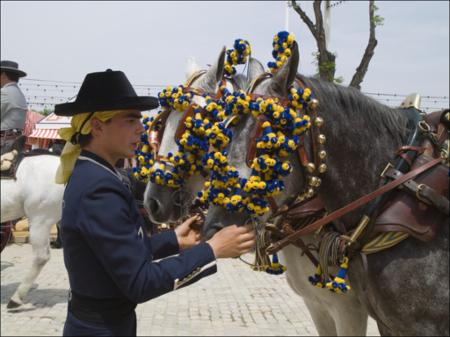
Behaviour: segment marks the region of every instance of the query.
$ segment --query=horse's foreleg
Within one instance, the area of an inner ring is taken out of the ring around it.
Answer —
[[[325,308],[322,304],[308,298],[304,298],[304,301],[307,307],[315,326],[319,336],[338,336],[336,326],[333,318],[330,314],[326,307]]]
[[[33,252],[33,259],[31,268],[24,279],[21,283],[16,291],[11,298],[7,306],[8,309],[12,309],[20,307],[23,303],[23,300],[28,293],[33,283],[36,279],[44,266],[50,258],[49,239],[51,227],[53,225],[54,221],[47,219],[45,221],[33,220],[29,221],[30,241]]]
[[[335,324],[333,319],[327,310],[327,308],[320,303],[317,302],[314,298],[309,296],[305,296],[308,289],[304,289],[306,285],[311,292],[315,290],[312,286],[298,281],[300,280],[296,279],[297,274],[292,272],[288,266],[288,272],[286,275],[286,280],[293,291],[302,297],[309,312],[313,321],[317,331],[320,336],[336,336],[337,332]]]
[[[368,314],[367,310],[363,306],[356,297],[356,294],[352,293],[348,293],[344,295],[331,293],[329,294],[334,296],[335,304],[331,309],[336,326],[338,336],[366,336],[367,332]]]
[[[280,255],[280,259],[283,259],[288,269],[286,276],[287,281],[290,287],[298,294],[303,297],[305,303],[309,311],[318,333],[322,336],[326,335],[331,336],[366,336],[368,314],[366,310],[353,292],[343,295],[333,293],[327,290],[314,287],[307,280],[307,275],[314,273],[314,269],[310,261],[304,255],[303,257],[296,247],[286,247]]]

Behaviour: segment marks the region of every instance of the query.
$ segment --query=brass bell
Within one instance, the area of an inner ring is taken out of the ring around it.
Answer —
[[[309,185],[313,187],[319,187],[321,184],[321,179],[319,177],[313,176],[311,176],[309,181]]]
[[[318,135],[318,140],[319,144],[324,144],[326,140],[326,139],[325,135],[321,134]]]
[[[308,163],[306,167],[308,172],[311,173],[313,173],[316,169],[316,167],[314,163]]]
[[[317,183],[318,177],[314,176],[311,176],[309,179],[309,185],[315,187]]]
[[[325,164],[321,164],[319,167],[319,172],[321,173],[325,173],[327,170],[327,165]]]
[[[321,127],[322,126],[324,122],[323,118],[319,117],[317,117],[314,122],[317,127]]]
[[[314,195],[315,194],[314,189],[311,188],[310,187],[306,193],[306,197],[308,198],[312,198]]]
[[[317,99],[312,99],[309,103],[308,105],[309,109],[314,110],[315,108],[316,110],[318,106],[318,102],[319,103]]]
[[[315,185],[316,188],[320,186],[322,181],[321,179],[317,177],[317,179]]]
[[[327,154],[325,150],[321,150],[319,153],[319,158],[323,160],[323,158],[324,160]]]

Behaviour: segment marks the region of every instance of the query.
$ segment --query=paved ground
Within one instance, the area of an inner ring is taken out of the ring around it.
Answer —
[[[288,287],[284,276],[274,276],[259,272],[255,272],[239,260],[229,259],[218,261],[219,272],[214,275],[204,279],[193,285],[165,295],[137,307],[138,321],[138,335],[166,336],[183,335],[227,335],[231,336],[250,335],[318,335],[303,300]],[[26,300],[29,302],[22,311],[14,313],[7,311],[6,304],[26,272],[31,260],[31,246],[27,244],[13,244],[6,247],[1,256],[1,336],[61,336],[67,308],[67,299],[68,279],[63,263],[62,250],[52,249],[52,257],[41,273]],[[368,335],[379,335],[374,320],[369,321]],[[252,262],[252,256],[248,255],[246,259]]]

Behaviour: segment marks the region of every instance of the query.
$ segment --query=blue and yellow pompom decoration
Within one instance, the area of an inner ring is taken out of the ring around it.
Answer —
[[[154,159],[153,152],[150,145],[148,137],[148,132],[154,120],[153,117],[144,116],[143,120],[143,124],[145,131],[141,136],[140,144],[141,143],[139,148],[135,150],[135,158],[137,162],[137,166],[133,168],[133,173],[136,178],[142,180],[147,181],[150,169],[154,164]],[[160,124],[155,126],[156,130],[160,129]]]
[[[262,114],[268,120],[262,124],[263,132],[261,136],[256,139],[257,155],[251,165],[252,172],[248,179],[240,178],[235,168],[228,164],[225,151],[209,153],[203,161],[203,165],[211,171],[210,180],[205,183],[204,190],[198,193],[198,202],[205,204],[210,203],[224,207],[229,211],[246,212],[253,215],[259,216],[263,215],[269,211],[269,204],[266,198],[277,195],[285,188],[282,178],[290,174],[293,166],[285,159],[297,149],[300,140],[299,136],[310,127],[310,118],[307,114],[300,115],[293,108],[280,105],[277,99],[270,99],[264,100],[260,98],[252,102],[249,96],[242,92],[232,93],[225,92],[223,98],[225,103],[223,112],[225,116],[240,116],[251,112],[255,118]],[[304,98],[309,101],[310,95],[295,99],[299,101]]]
[[[268,120],[263,124],[263,134],[256,139],[257,154],[251,165],[251,176],[247,179],[239,178],[236,169],[228,164],[225,152],[219,155],[209,154],[203,163],[211,171],[210,180],[206,182],[203,191],[198,193],[198,202],[203,203],[210,203],[222,206],[231,211],[246,212],[260,217],[269,211],[269,204],[267,197],[275,196],[285,189],[282,178],[291,173],[292,167],[286,158],[298,148],[301,134],[310,128],[310,118],[305,112],[308,104],[312,97],[310,88],[302,89],[291,88],[288,97],[290,106],[282,106],[276,98],[267,99],[259,98],[253,101],[244,93],[224,93],[221,114],[225,117],[236,115],[241,116],[250,112],[255,118],[262,115]],[[289,47],[293,44],[294,40],[293,36],[286,32],[279,32],[274,43],[279,45],[275,48],[283,61],[280,66],[287,60],[280,56],[290,57]]]
[[[272,46],[273,44],[273,48],[272,55],[275,61],[268,62],[268,66],[272,73],[275,73],[287,60],[291,55],[291,48],[295,40],[293,35],[286,31],[282,31],[274,36]]]
[[[134,170],[134,175],[145,182],[149,180],[155,183],[175,188],[180,187],[188,177],[195,173],[203,170],[202,159],[208,151],[219,151],[228,145],[233,135],[230,126],[236,124],[238,120],[228,119],[232,115],[236,116],[248,112],[248,103],[243,100],[245,93],[241,92],[231,93],[223,86],[219,88],[223,99],[215,100],[207,95],[203,95],[207,104],[203,110],[197,105],[194,117],[185,119],[186,130],[177,143],[178,147],[178,152],[174,154],[168,153],[168,162],[164,163],[159,162],[158,167],[154,167],[155,162],[148,137],[149,130],[156,132],[160,129],[161,120],[156,120],[156,125],[151,125],[156,119],[150,118],[143,121],[146,131],[141,140],[141,144],[135,155],[138,165]],[[160,104],[163,109],[172,109],[179,112],[186,111],[192,103],[193,94],[184,86],[168,87],[158,94]],[[225,74],[232,77],[236,72],[234,65],[246,63],[251,51],[250,44],[246,40],[236,39],[234,43],[234,49],[228,50],[225,62]]]
[[[206,182],[203,190],[199,192],[197,202],[205,204],[211,203],[225,207],[228,211],[243,212],[259,216],[269,211],[268,197],[275,196],[285,189],[283,178],[291,173],[292,167],[286,158],[298,148],[300,137],[310,126],[309,116],[305,113],[307,105],[312,96],[309,89],[290,89],[288,106],[281,105],[277,99],[266,99],[258,98],[253,101],[244,91],[230,92],[224,86],[220,86],[221,95],[218,100],[204,94],[206,105],[203,109],[193,104],[195,116],[187,118],[185,122],[186,130],[177,142],[178,153],[168,153],[168,162],[153,166],[154,162],[147,139],[143,136],[142,148],[136,153],[139,165],[135,173],[138,177],[149,178],[151,182],[176,188],[181,186],[187,178],[196,172],[206,169],[210,172],[210,179]],[[251,113],[256,117],[263,115],[266,119],[263,125],[263,134],[256,139],[256,156],[251,165],[251,175],[248,179],[240,178],[237,169],[228,164],[226,148],[232,139],[232,127],[239,123],[240,117]],[[172,88],[168,87],[158,95],[162,108],[173,109],[180,112],[185,111],[192,103],[192,94],[182,86]],[[238,38],[234,44],[234,50],[228,51],[226,63],[228,66],[244,63],[250,54],[250,47],[247,41]],[[278,53],[290,54],[287,50],[293,42],[293,36],[280,31],[276,40]],[[152,125],[153,118],[145,121],[146,129],[159,130],[159,119]],[[228,74],[234,74],[229,68]]]
[[[241,39],[236,39],[234,43],[233,48],[226,51],[226,56],[225,65],[224,69],[225,75],[230,77],[236,74],[236,70],[234,66],[241,64],[246,64],[248,57],[251,53],[251,48],[249,42],[245,40]]]
[[[181,85],[177,87],[168,87],[158,94],[159,101],[163,109],[172,109],[178,112],[186,111],[192,105],[194,112],[193,117],[188,117],[185,121],[186,130],[178,141],[177,139],[178,151],[176,154],[169,153],[167,157],[167,162],[162,162],[156,167],[148,137],[149,131],[158,132],[161,128],[161,119],[151,118],[146,117],[143,121],[146,132],[142,136],[141,145],[136,152],[136,157],[138,165],[134,169],[135,176],[145,181],[149,180],[154,183],[174,188],[178,188],[184,183],[185,179],[201,169],[201,158],[208,150],[208,142],[205,138],[205,133],[212,127],[212,123],[208,119],[203,117],[201,113],[201,108],[191,102],[192,94],[187,91],[185,87]],[[160,110],[158,114],[163,113]]]
[[[287,269],[285,266],[280,263],[278,257],[276,253],[272,255],[272,261],[270,265],[266,267],[265,271],[270,274],[275,275],[279,275],[284,273]]]
[[[185,111],[189,106],[192,98],[192,94],[190,92],[186,92],[186,87],[181,85],[173,88],[169,86],[157,95],[160,103],[161,107],[166,108],[172,108],[179,112]]]
[[[339,267],[338,273],[332,280],[330,279],[324,280],[323,274],[319,264],[317,267],[316,273],[308,278],[311,284],[317,287],[329,289],[330,291],[341,294],[344,294],[351,290],[351,288],[346,282],[346,277],[349,265],[349,258],[346,256],[344,256],[340,264],[340,269]]]

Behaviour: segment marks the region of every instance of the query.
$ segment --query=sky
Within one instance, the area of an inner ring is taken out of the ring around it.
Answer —
[[[60,99],[75,95],[78,88],[62,87],[63,82],[81,83],[87,73],[111,69],[124,71],[139,93],[151,85],[164,86],[184,83],[187,58],[194,57],[202,68],[215,62],[223,45],[230,49],[236,38],[248,39],[252,48],[252,56],[258,58],[267,68],[267,62],[272,61],[272,40],[274,35],[286,27],[286,1],[198,1],[164,2],[126,1],[73,1],[1,1],[1,60],[15,60],[28,75],[21,83],[23,87],[34,91],[32,100],[39,101],[39,95],[44,95],[34,83],[56,83],[55,90],[60,89]],[[449,1],[377,1],[378,13],[384,20],[384,24],[376,29],[378,44],[361,88],[363,92],[405,95],[416,91],[424,97],[421,105],[440,108],[449,107]],[[331,20],[329,51],[337,53],[337,77],[342,76],[344,85],[348,85],[361,59],[369,39],[368,1],[332,1]],[[313,53],[317,50],[316,43],[309,30],[292,7],[288,12],[288,28],[299,44],[301,58],[299,72],[305,75],[314,75],[315,69]],[[403,97],[379,96],[388,105],[399,105]],[[314,22],[312,2],[300,1],[301,5]],[[238,72],[244,71],[244,66],[237,66]],[[32,80],[42,80],[55,82],[37,82]]]

